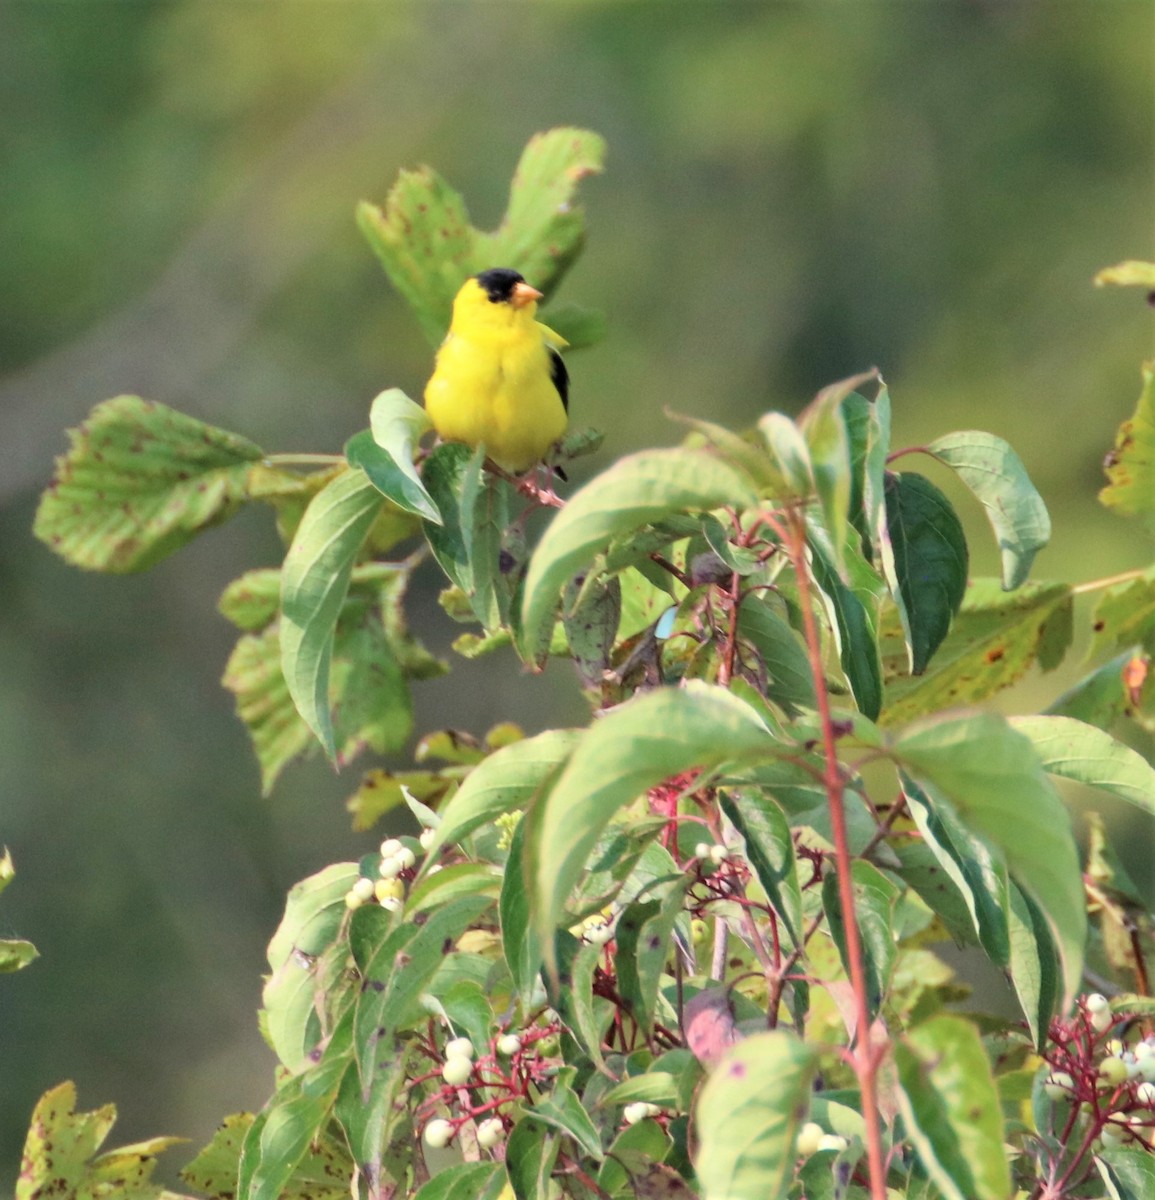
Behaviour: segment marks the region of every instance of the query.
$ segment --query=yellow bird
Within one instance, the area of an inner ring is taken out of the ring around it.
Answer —
[[[437,354],[434,370],[424,392],[425,405],[436,432],[445,440],[485,446],[487,454],[500,468],[512,473],[524,472],[540,461],[566,430],[568,414],[568,375],[559,352],[568,343],[534,318],[542,293],[528,284],[519,272],[506,268],[493,268],[468,279],[455,297],[450,329]]]

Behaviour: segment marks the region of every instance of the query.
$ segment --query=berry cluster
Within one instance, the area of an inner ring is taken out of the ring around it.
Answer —
[[[1083,997],[1071,1019],[1052,1021],[1049,1046],[1044,1056],[1049,1068],[1043,1087],[1047,1096],[1058,1105],[1067,1105],[1058,1112],[1064,1123],[1059,1142],[1089,1148],[1128,1144],[1152,1151],[1155,1134],[1155,1035],[1127,1039],[1127,1028],[1135,1018],[1123,1011],[1115,1011],[1105,996],[1095,993]]]
[[[351,911],[368,902],[375,902],[390,912],[399,911],[403,906],[406,883],[414,878],[418,854],[409,843],[412,839],[389,838],[382,842],[380,848],[380,861],[376,878],[363,875],[356,880],[345,896],[345,904]],[[422,850],[426,850],[432,843],[436,831],[428,827],[422,833],[418,842]],[[435,864],[428,869],[431,873],[439,869]]]
[[[428,1147],[442,1149],[457,1137],[464,1126],[471,1125],[479,1148],[499,1152],[506,1135],[510,1110],[556,1071],[560,1024],[547,1009],[544,1022],[519,1033],[507,1032],[492,1038],[487,1053],[478,1058],[471,1038],[458,1036],[448,1040],[439,1054],[432,1043],[424,1045],[427,1055],[441,1061],[440,1069],[421,1078],[426,1081],[439,1075],[443,1083],[421,1107],[426,1116],[422,1137]],[[452,1113],[450,1117],[429,1115],[438,1110]]]

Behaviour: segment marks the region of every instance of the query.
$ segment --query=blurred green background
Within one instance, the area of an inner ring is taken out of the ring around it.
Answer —
[[[255,1030],[264,948],[290,884],[328,862],[365,853],[378,837],[352,834],[342,806],[360,771],[336,777],[317,761],[290,769],[268,801],[229,697],[218,684],[234,635],[214,609],[221,587],[247,567],[278,561],[270,514],[254,510],[141,577],[102,578],[67,569],[29,536],[35,500],[69,427],[104,397],[134,391],[247,435],[271,451],[334,450],[366,423],[369,399],[386,385],[421,393],[431,353],[353,226],[355,202],[383,197],[398,168],[428,161],[464,192],[478,225],[497,223],[516,156],[531,133],[558,124],[584,124],[609,139],[607,173],[583,185],[591,242],[561,296],[609,312],[609,340],[571,359],[574,419],[606,430],[605,450],[579,477],[630,450],[679,438],[662,407],[744,425],[771,406],[795,412],[821,384],[877,364],[893,390],[897,446],[957,428],[988,428],[1015,443],[1053,512],[1057,535],[1035,574],[1078,581],[1150,561],[1147,536],[1098,508],[1102,458],[1138,393],[1140,360],[1151,353],[1152,317],[1138,292],[1093,290],[1098,267],[1155,252],[1155,7],[1143,2],[1071,3],[417,3],[8,0],[0,11],[0,834],[15,856],[19,877],[0,902],[0,933],[34,939],[44,958],[0,984],[0,1185],[11,1180],[35,1097],[64,1077],[77,1079],[83,1107],[116,1101],[121,1142],[165,1131],[203,1140],[223,1114],[264,1101],[273,1061]],[[567,670],[525,678],[509,656],[466,665],[417,691],[418,728],[484,729],[507,716],[533,730],[586,716]],[[412,603],[415,628],[442,650],[457,632],[437,609],[432,572]],[[958,491],[980,572],[993,573],[997,559],[979,515]],[[1032,685],[1051,695],[1066,679]]]

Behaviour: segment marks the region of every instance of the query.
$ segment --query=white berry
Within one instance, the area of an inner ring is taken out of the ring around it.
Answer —
[[[807,1122],[802,1126],[797,1137],[796,1148],[797,1154],[802,1157],[809,1158],[817,1151],[819,1143],[825,1132],[821,1125],[814,1122]]]
[[[401,898],[387,895],[381,898],[379,902],[380,906],[387,911],[392,912],[398,911],[404,906]]]
[[[504,1139],[504,1125],[500,1117],[491,1117],[481,1122],[477,1128],[477,1140],[481,1147],[488,1149],[495,1147]]]
[[[352,892],[362,899],[367,900],[373,897],[374,891],[374,881],[366,877],[359,877],[352,886]]]
[[[841,1152],[847,1148],[848,1142],[846,1138],[835,1134],[824,1134],[819,1140],[817,1148],[820,1152],[830,1150],[837,1152]]]
[[[444,1053],[446,1058],[459,1058],[472,1061],[475,1051],[472,1041],[467,1037],[459,1037],[450,1040],[446,1045]]]
[[[696,859],[703,860],[709,858],[712,848],[709,843],[702,842],[695,845],[694,856]]]
[[[1087,1011],[1092,1014],[1105,1011],[1109,1008],[1109,1003],[1107,999],[1104,995],[1097,993],[1093,993],[1086,996],[1084,1003]]]
[[[432,1148],[443,1148],[451,1141],[454,1133],[454,1128],[451,1122],[443,1118],[435,1118],[426,1124],[423,1135],[425,1143]]]
[[[720,864],[728,859],[729,852],[726,846],[720,844],[716,844],[709,848],[709,856],[712,862],[716,864]]]
[[[402,848],[403,844],[398,838],[390,838],[383,841],[379,848],[380,854],[383,858],[393,856]]]
[[[416,856],[413,850],[406,846],[402,845],[392,856],[399,864],[402,870],[412,869],[416,862]]]
[[[398,857],[394,855],[391,855],[382,857],[379,867],[379,873],[381,877],[389,879],[397,877],[403,868]]]
[[[447,1058],[441,1073],[444,1082],[454,1087],[462,1085],[467,1082],[473,1071],[473,1064],[471,1059],[461,1056],[453,1056]]]
[[[1139,1103],[1149,1107],[1155,1106],[1155,1083],[1149,1081],[1145,1081],[1136,1087],[1136,1098]]]
[[[623,1118],[627,1125],[634,1125],[647,1118],[651,1115],[650,1110],[650,1105],[645,1102],[640,1101],[631,1103],[626,1105],[623,1111]]]
[[[516,1034],[510,1033],[504,1035],[498,1039],[496,1046],[497,1052],[504,1057],[509,1057],[519,1052],[522,1048],[522,1039]]]
[[[433,843],[437,835],[437,831],[431,827],[423,829],[419,837],[420,844],[424,850],[428,850]]]
[[[1051,1073],[1044,1084],[1044,1093],[1053,1100],[1065,1099],[1073,1090],[1073,1079],[1067,1072],[1056,1071]]]

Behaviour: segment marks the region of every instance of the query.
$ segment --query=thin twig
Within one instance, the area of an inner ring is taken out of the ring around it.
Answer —
[[[796,577],[805,638],[816,695],[825,764],[824,779],[829,807],[850,980],[855,999],[856,1025],[851,1057],[860,1087],[872,1200],[886,1200],[885,1166],[877,1092],[877,1074],[879,1059],[870,1040],[871,1027],[864,960],[856,913],[844,799],[845,783],[839,759],[822,657],[822,647],[811,601],[811,583],[806,552],[804,517],[797,508],[787,513],[788,551]]]

